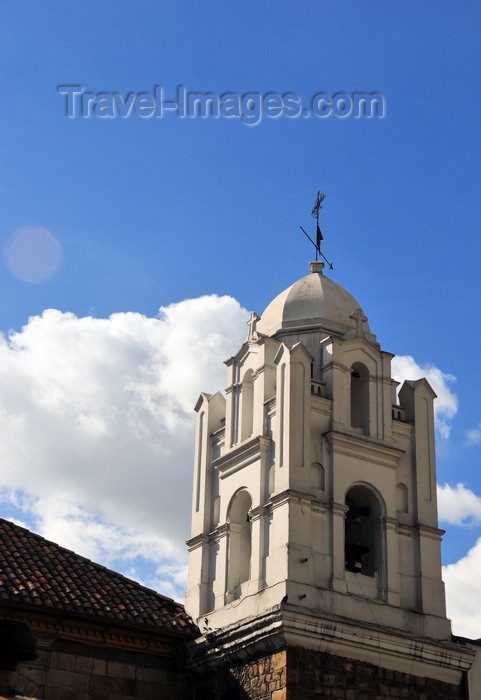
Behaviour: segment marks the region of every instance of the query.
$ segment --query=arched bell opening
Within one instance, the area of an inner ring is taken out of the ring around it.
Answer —
[[[382,555],[381,508],[380,504],[374,493],[364,486],[353,486],[346,494],[345,504],[348,508],[345,515],[345,569],[350,572],[373,577],[377,573],[381,574]]]

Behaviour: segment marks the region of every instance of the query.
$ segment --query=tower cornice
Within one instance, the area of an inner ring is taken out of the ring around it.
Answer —
[[[366,461],[383,465],[392,468],[396,468],[400,459],[406,453],[402,449],[389,445],[384,441],[377,440],[371,437],[344,432],[336,431],[328,431],[324,436],[332,451]]]
[[[269,448],[270,438],[260,435],[253,438],[250,438],[226,453],[212,462],[212,467],[218,470],[221,479],[250,464],[257,459],[266,455]]]

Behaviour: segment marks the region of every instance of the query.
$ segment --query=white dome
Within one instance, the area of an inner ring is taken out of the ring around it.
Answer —
[[[352,331],[362,332],[362,334],[370,333],[366,318],[359,304],[351,294],[335,282],[323,275],[322,270],[325,265],[321,262],[312,262],[309,266],[311,271],[309,275],[299,280],[276,297],[265,310],[257,326],[257,330],[263,335],[272,336],[279,335],[281,331],[324,330],[330,334],[343,335]]]

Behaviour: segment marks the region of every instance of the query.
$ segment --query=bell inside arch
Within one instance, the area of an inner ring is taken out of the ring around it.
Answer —
[[[349,507],[345,517],[345,566],[348,571],[358,573],[362,573],[362,557],[367,554],[370,550],[363,537],[363,518],[370,516],[370,509],[356,504],[348,499],[347,504]]]

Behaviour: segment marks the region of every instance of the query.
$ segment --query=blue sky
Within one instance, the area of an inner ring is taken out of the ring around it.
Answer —
[[[444,564],[456,565],[471,550],[470,566],[481,566],[481,524],[479,328],[481,60],[479,47],[481,9],[476,3],[392,2],[195,2],[4,0],[0,3],[0,165],[0,240],[5,249],[0,274],[0,330],[4,335],[0,381],[4,469],[1,512],[179,598],[186,564],[178,543],[188,537],[191,447],[175,452],[172,435],[190,430],[196,390],[214,391],[226,383],[221,361],[243,340],[246,311],[261,311],[277,293],[305,274],[313,251],[298,226],[312,230],[311,209],[318,187],[327,193],[321,217],[325,254],[335,263],[331,276],[359,299],[383,348],[439,373],[446,429],[438,438],[438,482],[452,486],[443,492]],[[67,117],[58,85],[78,85],[92,93],[151,93],[158,84],[172,100],[178,84],[193,92],[298,94],[306,106],[316,93],[380,93],[386,102],[384,118],[265,117],[255,126],[230,118],[180,118],[170,111],[161,118]],[[34,230],[51,253],[49,233],[58,243],[59,265],[45,281],[19,279],[19,265],[42,266],[43,246],[32,256],[13,245]],[[177,458],[179,492],[177,538],[169,538],[167,520],[146,519],[145,513],[163,512],[168,468]],[[188,338],[198,355],[184,355],[189,382],[172,347]],[[451,607],[459,631],[480,636],[462,624],[474,614]],[[129,484],[141,461],[143,481],[129,495]],[[198,358],[205,340],[221,354]],[[123,541],[115,555],[104,542]],[[80,524],[90,538],[74,535]],[[136,432],[131,442],[124,436],[134,425]],[[464,586],[462,563],[455,572]],[[143,542],[158,554],[147,556]]]

